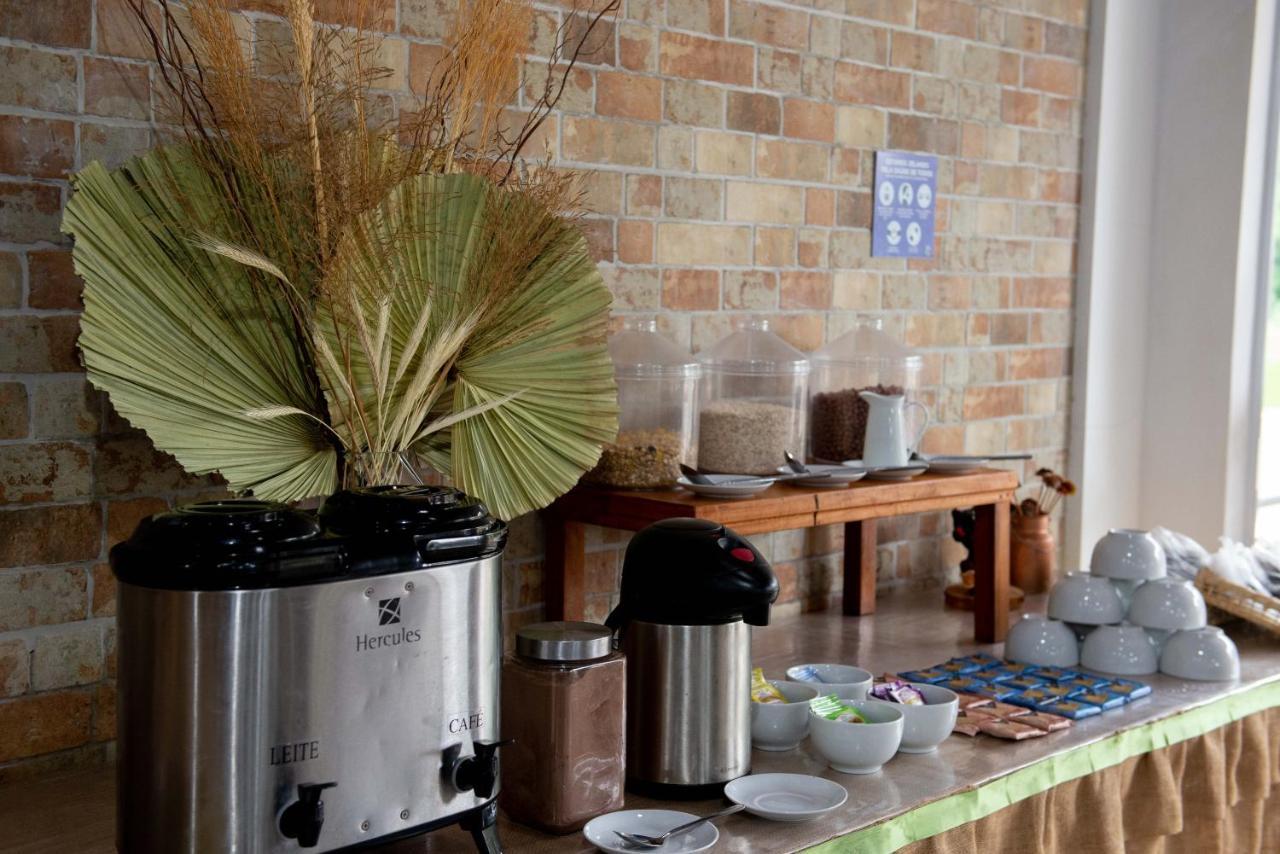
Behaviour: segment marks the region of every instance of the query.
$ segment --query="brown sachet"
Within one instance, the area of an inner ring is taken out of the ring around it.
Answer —
[[[989,698],[963,693],[957,693],[960,710],[965,710],[992,705],[995,701]]]
[[[953,726],[953,733],[957,733],[972,737],[978,735],[981,730],[979,722],[979,718],[971,716],[964,712],[960,712],[957,716],[956,720]]]
[[[1042,712],[1034,712],[1017,718],[1018,723],[1032,726],[1045,731],[1050,732],[1068,728],[1072,725],[1072,721],[1065,717]]]
[[[995,737],[1011,740],[1020,740],[1043,736],[1047,734],[1045,730],[1022,724],[1015,721],[999,720],[991,717],[987,717],[979,721],[979,727],[982,732]]]
[[[1024,707],[1002,702],[996,701],[989,708],[990,712],[1001,718],[1007,719],[1020,717],[1031,713],[1031,710]]]

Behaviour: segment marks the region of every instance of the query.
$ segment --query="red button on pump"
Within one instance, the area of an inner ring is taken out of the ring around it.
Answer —
[[[748,548],[739,546],[730,550],[731,556],[743,562],[754,562],[755,556],[754,552]]]

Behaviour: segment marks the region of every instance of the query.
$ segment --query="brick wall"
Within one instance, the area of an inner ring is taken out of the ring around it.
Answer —
[[[624,0],[624,12],[574,79],[546,136],[560,161],[592,170],[587,230],[621,313],[656,313],[670,336],[697,350],[725,335],[735,314],[764,312],[795,345],[811,351],[867,313],[883,318],[887,329],[926,354],[925,395],[939,421],[926,440],[929,451],[1034,450],[1040,463],[1061,467],[1065,448],[1086,0],[812,0],[793,3],[738,0]],[[144,514],[218,491],[210,482],[183,475],[84,383],[74,350],[80,294],[58,226],[69,173],[95,158],[112,165],[152,144],[156,80],[121,0],[0,0],[0,778],[107,757],[114,728],[114,594],[105,554]],[[869,185],[873,150],[884,146],[940,154],[937,258],[911,264],[869,258]],[[385,0],[387,103],[411,109],[446,29],[451,0]],[[818,530],[761,537],[782,578],[786,608],[818,607],[839,583],[838,530]],[[949,570],[948,519],[935,514],[881,523],[879,557],[884,586],[935,584]],[[515,522],[505,582],[509,627],[540,617],[541,541],[535,517]],[[594,617],[602,617],[617,582],[621,535],[593,530],[589,579]],[[284,32],[276,0],[246,0],[242,32],[265,63]],[[535,47],[544,55],[563,11],[549,4],[536,14]]]

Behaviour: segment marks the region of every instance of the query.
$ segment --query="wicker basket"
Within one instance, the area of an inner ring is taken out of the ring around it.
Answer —
[[[1195,585],[1202,593],[1208,605],[1266,630],[1274,635],[1280,636],[1280,599],[1256,592],[1223,578],[1204,567],[1196,576]]]

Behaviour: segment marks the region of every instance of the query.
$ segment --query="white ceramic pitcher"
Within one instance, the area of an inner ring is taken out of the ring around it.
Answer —
[[[863,463],[868,466],[885,467],[906,466],[909,461],[911,450],[917,446],[930,422],[929,409],[917,400],[907,404],[903,395],[885,395],[869,391],[860,391],[859,396],[869,404],[863,452]],[[924,414],[924,421],[910,446],[906,440],[905,411],[908,406],[920,408]]]

